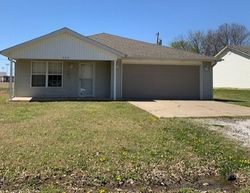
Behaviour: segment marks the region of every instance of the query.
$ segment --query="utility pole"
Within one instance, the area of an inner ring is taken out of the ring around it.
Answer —
[[[159,45],[159,39],[160,33],[158,31],[156,34],[157,37],[156,44]]]
[[[162,44],[162,39],[160,39],[160,33],[158,31],[156,34],[157,37],[156,44],[161,46]]]

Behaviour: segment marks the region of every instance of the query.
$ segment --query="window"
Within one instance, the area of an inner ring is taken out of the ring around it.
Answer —
[[[32,74],[31,83],[32,87],[61,87],[62,85],[62,77],[63,69],[62,62],[56,62],[52,61],[50,62],[38,61],[34,61],[36,62],[32,62]]]
[[[48,65],[48,87],[61,87],[62,85],[62,63],[58,62],[49,62]]]
[[[45,87],[46,85],[46,62],[33,62],[32,65],[32,87]]]

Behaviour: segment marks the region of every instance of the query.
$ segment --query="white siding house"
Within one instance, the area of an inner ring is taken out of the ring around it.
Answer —
[[[250,47],[238,46],[227,46],[215,56],[219,58],[223,61],[218,62],[213,68],[214,72],[213,71],[214,79],[214,87],[217,88],[231,88],[250,89]]]
[[[63,28],[48,34],[1,51],[0,54],[6,56],[10,61],[10,74],[12,74],[13,64],[15,67],[15,80],[14,89],[10,83],[10,98],[19,97],[24,97],[41,100],[52,99],[88,100],[93,99],[109,100],[151,99],[199,99],[203,100],[212,99],[212,68],[217,61],[216,57],[210,57],[149,43],[109,34],[103,33],[88,36],[84,36],[74,31],[67,28]]]

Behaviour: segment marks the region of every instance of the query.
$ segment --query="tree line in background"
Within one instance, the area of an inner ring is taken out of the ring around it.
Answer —
[[[201,31],[189,32],[186,38],[179,38],[174,41],[171,43],[171,47],[184,50],[193,52],[210,56],[214,56],[215,55],[223,48],[228,45],[245,45],[250,43],[250,33],[248,29],[243,25],[233,23],[231,24],[225,23],[217,28],[216,30],[209,30],[205,32]]]

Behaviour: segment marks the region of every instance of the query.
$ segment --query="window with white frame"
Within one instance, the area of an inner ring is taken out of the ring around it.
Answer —
[[[49,62],[48,65],[48,87],[61,87],[62,85],[62,63],[60,62]]]
[[[38,61],[34,62],[32,62],[32,75],[31,80],[32,84],[31,82],[32,87],[45,87],[46,85],[46,66],[47,66],[46,62]]]
[[[63,71],[63,69],[62,62],[50,61],[51,62],[35,61],[33,62],[32,63],[32,74],[31,83],[32,87],[62,87]]]

